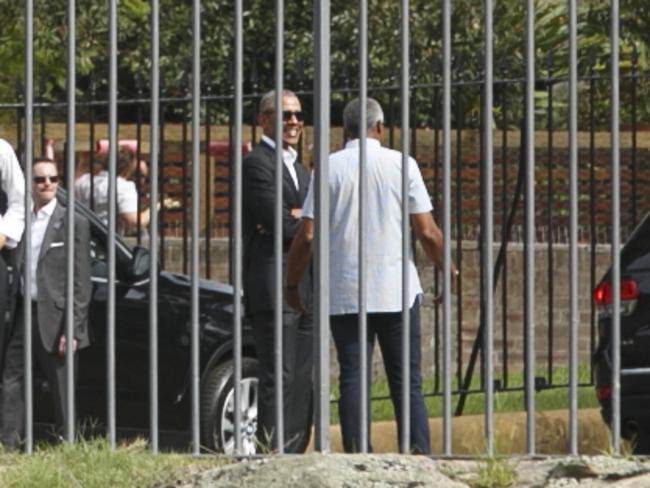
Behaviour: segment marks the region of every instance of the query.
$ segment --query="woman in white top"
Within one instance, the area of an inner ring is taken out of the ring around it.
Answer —
[[[138,214],[138,193],[134,182],[130,180],[133,176],[139,163],[140,166],[140,175],[147,176],[147,164],[143,161],[138,162],[131,150],[124,145],[118,148],[117,161],[117,178],[116,183],[117,205],[117,213],[120,225],[118,227],[122,233],[135,230],[138,224],[138,218],[142,227],[146,227],[150,220],[150,209],[145,209]],[[91,187],[93,196],[93,210],[104,223],[108,223],[108,188],[109,176],[107,168],[108,158],[103,160],[103,167],[101,171],[94,175],[86,173],[77,178],[75,185],[75,192],[76,198],[87,206],[91,207]]]

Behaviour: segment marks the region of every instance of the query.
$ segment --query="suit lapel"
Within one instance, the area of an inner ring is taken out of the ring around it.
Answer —
[[[292,191],[293,195],[298,202],[302,203],[302,199],[300,198],[300,194],[302,190],[303,185],[298,170],[296,170],[300,187],[301,188],[296,188],[295,183],[286,165],[283,160],[282,164],[283,184],[288,186]],[[265,142],[263,139],[260,144],[264,146],[269,153],[269,159],[273,167],[275,168],[275,160],[276,150]],[[285,191],[285,197],[288,196]]]

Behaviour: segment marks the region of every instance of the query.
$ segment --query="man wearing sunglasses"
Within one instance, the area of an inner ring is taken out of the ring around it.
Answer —
[[[24,366],[23,345],[24,329],[23,304],[26,299],[31,299],[32,317],[33,357],[47,378],[53,396],[55,417],[58,426],[64,425],[67,416],[66,401],[66,379],[65,356],[67,348],[65,335],[66,297],[66,264],[67,234],[66,209],[58,204],[56,197],[59,180],[56,163],[47,159],[36,159],[33,166],[31,237],[31,290],[29,298],[21,279],[17,303],[15,324],[7,346],[2,379],[0,440],[6,449],[18,449],[23,436],[24,421],[23,386]],[[87,316],[91,295],[90,260],[90,229],[88,220],[79,215],[75,215],[74,272],[74,337],[72,345],[72,353],[90,344],[87,329]],[[23,271],[25,250],[24,238],[18,247],[16,259],[21,275]]]
[[[253,326],[255,343],[259,364],[259,379],[257,440],[268,449],[276,449],[275,378],[275,280],[274,225],[276,157],[276,128],[275,91],[270,91],[261,98],[257,122],[263,131],[260,143],[243,159],[243,183],[244,293],[246,314]],[[283,367],[284,453],[303,452],[307,445],[312,422],[312,346],[313,324],[311,312],[299,313],[282,304],[282,357]],[[282,204],[282,256],[283,270],[288,249],[299,225],[302,206],[309,182],[309,175],[298,159],[296,147],[299,142],[303,126],[303,116],[300,102],[295,93],[285,90],[282,94],[281,134],[282,156],[281,168]],[[309,303],[311,299],[311,276],[307,273],[298,286],[302,297]]]

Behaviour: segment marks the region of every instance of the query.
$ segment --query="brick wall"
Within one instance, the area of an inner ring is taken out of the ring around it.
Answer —
[[[569,308],[569,258],[567,245],[554,244],[550,253],[547,244],[538,244],[535,248],[535,303],[534,307],[537,369],[546,370],[550,357],[554,366],[568,366]],[[503,372],[506,364],[510,372],[522,372],[524,343],[523,339],[524,305],[523,300],[524,278],[523,245],[510,243],[505,262],[505,273],[501,272],[494,298],[494,364],[497,377]],[[462,246],[461,264],[462,272],[462,291],[459,308],[458,296],[452,295],[452,328],[453,370],[457,368],[460,358],[465,370],[479,322],[480,288],[479,251],[475,242],[465,241]],[[427,264],[423,255],[418,253],[418,266],[426,298],[422,312],[422,345],[423,371],[427,377],[435,372],[436,354],[441,338],[442,312],[433,305],[434,288],[434,267]],[[591,341],[591,255],[589,246],[580,245],[578,253],[579,285],[579,360],[581,364],[589,364]],[[226,239],[211,239],[211,278],[228,281],[228,244]],[[165,243],[165,269],[182,272],[183,249],[181,238],[166,238]],[[595,280],[599,279],[609,265],[609,246],[599,245],[595,251]],[[201,241],[202,276],[205,276],[205,241]],[[336,379],[337,372],[335,356],[332,351],[332,380]],[[375,364],[380,363],[380,355],[375,354]],[[499,248],[495,244],[494,252],[495,260]],[[375,367],[375,374],[381,374],[381,368]],[[504,276],[506,299],[504,303]],[[459,342],[461,354],[459,358]]]

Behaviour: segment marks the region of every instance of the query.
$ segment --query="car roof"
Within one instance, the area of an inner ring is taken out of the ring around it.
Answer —
[[[108,236],[108,228],[100,218],[90,209],[79,201],[75,199],[75,212],[88,219],[91,225],[91,228],[97,228],[104,236]],[[131,246],[125,243],[117,233],[115,236],[115,241],[118,248],[125,254],[128,259],[131,259],[133,252]],[[61,205],[67,207],[68,197],[66,189],[59,187],[57,191],[57,199]]]

